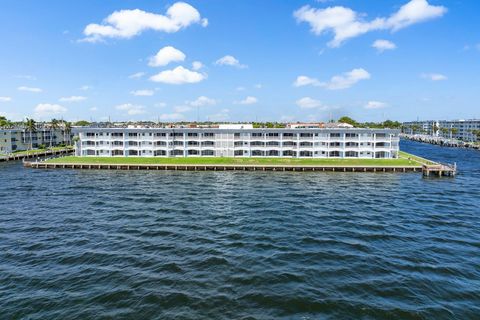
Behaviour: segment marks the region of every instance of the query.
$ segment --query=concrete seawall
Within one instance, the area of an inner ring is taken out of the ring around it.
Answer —
[[[222,165],[204,164],[200,165],[186,164],[181,165],[163,164],[107,164],[83,163],[79,164],[69,163],[28,162],[24,162],[24,166],[37,169],[75,169],[98,170],[166,170],[189,171],[296,171],[300,172],[307,171],[314,171],[323,172],[327,171],[334,172],[422,172],[422,166],[374,166],[320,165],[316,166],[308,165],[304,165],[300,166],[296,165]]]
[[[11,154],[4,156],[0,156],[0,162],[11,161],[15,161],[27,159],[32,159],[40,157],[49,156],[65,155],[73,153],[75,151],[72,149],[63,149],[61,150],[47,150],[44,152],[37,152],[28,154],[24,153],[15,154]]]

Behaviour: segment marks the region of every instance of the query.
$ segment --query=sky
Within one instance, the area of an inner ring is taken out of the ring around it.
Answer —
[[[103,121],[149,120],[154,121],[323,121],[349,116],[359,121],[480,118],[479,96],[480,92],[480,0],[388,0],[378,1],[330,0],[214,0],[170,1],[108,0],[102,1],[16,0],[0,2],[0,114],[12,120],[32,118],[40,121],[52,119]]]

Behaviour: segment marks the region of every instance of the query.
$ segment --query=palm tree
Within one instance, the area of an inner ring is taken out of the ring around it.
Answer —
[[[52,143],[53,135],[55,131],[55,130],[59,128],[59,121],[55,119],[52,119],[50,123],[50,148],[52,148]]]
[[[30,142],[30,148],[28,149],[33,149],[33,136],[32,138],[33,133],[37,131],[37,126],[35,120],[27,118],[25,124],[25,129],[29,132]]]
[[[66,140],[64,136],[64,141],[67,142],[68,140],[68,144],[66,145],[70,145],[71,143],[71,141],[70,140],[72,127],[71,122],[66,122],[65,120],[64,125],[64,135],[69,138],[67,139]]]
[[[451,128],[450,133],[451,133],[450,138],[452,138],[452,135],[456,135],[458,133],[458,129],[456,128]]]

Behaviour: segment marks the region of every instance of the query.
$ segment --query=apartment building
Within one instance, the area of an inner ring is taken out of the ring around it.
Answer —
[[[221,125],[217,128],[74,128],[74,132],[79,138],[75,145],[77,156],[151,156],[172,157],[204,156],[215,157],[289,157],[312,158],[397,158],[399,149],[399,131],[390,129],[320,128],[293,129],[289,128],[268,129],[264,128],[253,128],[248,125]]]
[[[17,151],[28,150],[31,146],[33,149],[37,148],[41,145],[50,146],[50,145],[55,146],[67,141],[71,141],[71,137],[66,136],[64,131],[60,129],[52,130],[45,128],[40,128],[35,132],[30,133],[24,129],[18,128],[12,129],[0,129],[0,154],[8,154]]]
[[[403,123],[403,132],[409,134],[426,134],[434,136],[438,136],[451,139],[456,139],[471,142],[479,141],[475,132],[480,129],[480,119],[472,119],[470,120],[437,120],[415,121]]]

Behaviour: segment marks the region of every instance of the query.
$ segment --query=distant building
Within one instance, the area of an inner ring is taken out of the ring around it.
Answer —
[[[403,132],[409,134],[424,134],[465,141],[470,142],[479,141],[475,133],[474,135],[475,130],[480,130],[480,119],[473,119],[469,120],[433,120],[419,121],[403,122]]]
[[[0,153],[6,154],[17,151],[28,150],[31,145],[33,149],[37,148],[41,145],[50,146],[50,142],[54,146],[56,146],[67,141],[71,141],[71,138],[65,136],[65,132],[61,129],[51,130],[48,128],[40,128],[30,134],[30,132],[24,129],[15,128],[13,129],[0,129]],[[30,135],[31,137],[31,143],[30,143]]]
[[[250,125],[234,124],[230,125],[221,125],[217,128],[106,128],[80,127],[74,128],[74,132],[79,138],[75,146],[77,156],[112,156],[189,157],[207,156],[214,157],[287,157],[310,158],[397,158],[399,150],[399,130],[385,129],[325,128],[307,128],[303,129],[281,128],[254,128]]]

